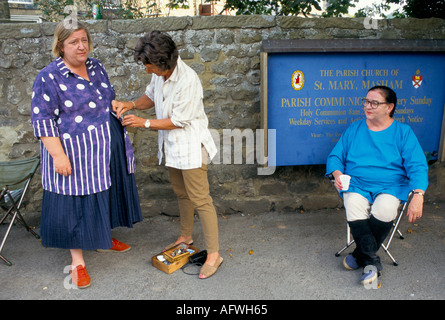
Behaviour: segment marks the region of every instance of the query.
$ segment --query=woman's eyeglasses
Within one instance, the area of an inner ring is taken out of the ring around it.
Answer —
[[[387,102],[381,102],[375,101],[371,101],[365,98],[363,98],[362,100],[362,104],[365,108],[368,104],[372,109],[375,109],[379,107],[379,105],[383,104],[387,104]]]

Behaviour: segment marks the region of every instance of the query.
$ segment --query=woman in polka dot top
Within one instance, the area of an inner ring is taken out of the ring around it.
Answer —
[[[92,50],[91,33],[78,21],[76,29],[63,20],[56,28],[53,44],[53,54],[58,58],[40,71],[34,82],[31,105],[31,117],[35,136],[39,138],[41,143],[41,173],[43,189],[41,232],[43,246],[70,249],[73,261],[72,268],[85,267],[82,250],[110,249],[116,251],[126,250],[130,247],[111,238],[111,228],[122,226],[130,227],[134,223],[142,220],[138,196],[134,176],[134,156],[130,140],[127,133],[115,115],[111,115],[111,102],[116,96],[103,66],[98,60],[87,57]]]

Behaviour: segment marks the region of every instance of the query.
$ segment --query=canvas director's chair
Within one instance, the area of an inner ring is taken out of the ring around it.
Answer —
[[[0,206],[5,212],[0,221],[0,225],[3,224],[8,217],[10,218],[7,229],[0,246],[0,257],[8,266],[13,264],[9,261],[1,254],[13,224],[18,221],[25,226],[26,230],[33,234],[38,239],[41,237],[33,231],[31,227],[28,226],[20,212],[20,208],[29,186],[30,182],[38,167],[41,159],[37,156],[24,160],[4,162],[0,162],[0,186],[1,190],[0,197]]]
[[[399,208],[399,212],[396,218],[393,223],[393,227],[389,235],[386,245],[383,242],[381,246],[384,251],[385,251],[392,261],[394,266],[398,266],[398,262],[395,259],[391,254],[389,250],[389,247],[396,232],[397,232],[399,236],[403,241],[404,237],[403,235],[398,229],[401,219],[403,215],[406,211],[412,198],[413,194],[411,191],[409,195],[407,201],[401,204]],[[351,236],[350,228],[348,223],[346,223],[346,245],[342,249],[335,253],[336,257],[340,256],[340,254],[350,247],[355,241]],[[332,185],[334,185],[335,178],[330,174],[328,177]],[[339,191],[334,187],[337,192]]]

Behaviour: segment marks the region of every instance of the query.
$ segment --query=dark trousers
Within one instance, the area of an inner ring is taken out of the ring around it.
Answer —
[[[356,244],[356,248],[352,254],[353,256],[361,267],[372,265],[376,267],[379,272],[383,269],[380,261],[380,257],[376,254],[381,245],[388,235],[394,222],[384,222],[376,219],[372,214],[369,219],[352,221],[348,222],[351,232]]]

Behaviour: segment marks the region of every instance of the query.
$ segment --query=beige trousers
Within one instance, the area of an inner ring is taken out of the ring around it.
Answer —
[[[180,236],[191,236],[193,232],[194,216],[194,210],[196,209],[202,225],[207,251],[209,253],[219,252],[218,227],[217,214],[213,204],[213,201],[209,193],[209,186],[207,174],[207,153],[204,148],[205,156],[203,159],[203,163],[201,168],[185,170],[181,170],[168,167],[173,190],[178,199],[180,215]]]

